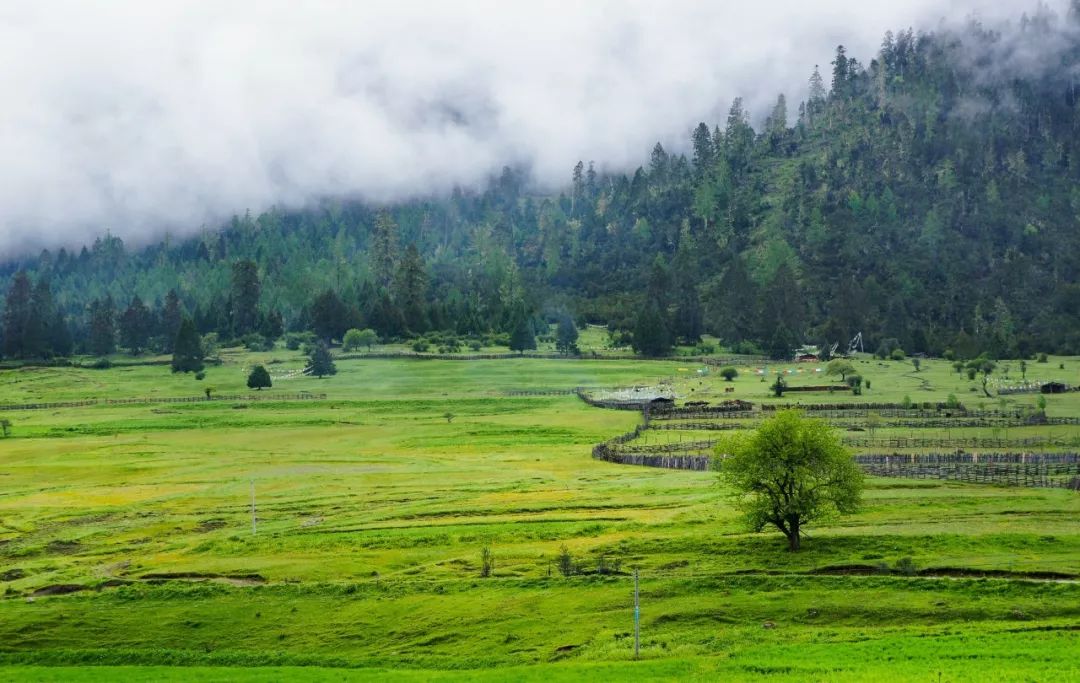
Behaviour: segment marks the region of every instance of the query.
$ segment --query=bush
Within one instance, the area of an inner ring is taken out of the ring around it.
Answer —
[[[942,356],[945,360],[952,361],[956,359],[955,352],[951,349],[947,349],[943,352]]]
[[[274,346],[273,341],[267,339],[260,334],[256,333],[250,333],[241,337],[241,342],[246,349],[253,352],[273,350]]]
[[[484,578],[490,577],[493,573],[494,567],[494,558],[490,548],[485,546],[481,551],[481,570],[480,575]]]
[[[720,370],[720,375],[727,381],[731,381],[738,376],[738,371],[735,367],[731,366],[727,366]]]
[[[961,405],[958,399],[954,394],[950,393],[947,398],[946,407],[950,409],[958,409]]]
[[[753,355],[758,356],[765,355],[764,351],[754,343],[750,341],[740,341],[731,347],[732,353],[740,355]]]
[[[891,360],[898,361],[903,361],[906,357],[906,353],[900,348],[895,348],[890,352],[889,356]]]
[[[905,409],[910,409],[912,406],[912,401],[909,395],[905,395],[901,402],[901,406]]]
[[[905,557],[898,560],[893,567],[893,571],[898,574],[905,576],[915,576],[917,573],[917,565],[911,557]]]
[[[423,353],[428,351],[429,345],[427,341],[422,340],[418,340],[413,342],[411,346],[412,350],[417,353]]]
[[[477,352],[481,350],[482,346],[481,342],[476,340],[471,340],[468,345],[472,351]]]
[[[194,376],[194,378],[198,381],[205,379],[205,372],[202,371],[198,371]]]
[[[574,565],[572,556],[566,545],[563,545],[560,550],[560,553],[558,557],[558,568],[560,572],[564,577],[568,577],[574,574]]]
[[[1048,355],[1045,353],[1040,353],[1038,356],[1037,362],[1040,363],[1047,363],[1048,361]]]
[[[102,357],[94,361],[89,367],[93,369],[110,369],[112,365],[111,361],[107,358]]]

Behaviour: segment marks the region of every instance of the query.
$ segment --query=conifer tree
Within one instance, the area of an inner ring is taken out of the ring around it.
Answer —
[[[312,350],[308,363],[305,369],[305,373],[320,378],[330,375],[334,375],[337,371],[331,354],[328,347],[325,343],[319,342]]]
[[[163,351],[170,354],[173,350],[175,341],[184,315],[183,308],[178,295],[175,289],[171,289],[166,296],[165,302],[161,313],[160,332],[163,342]]]
[[[259,390],[272,387],[272,381],[268,372],[264,366],[260,365],[256,365],[252,370],[247,379],[247,387],[253,389]]]
[[[527,350],[534,350],[537,348],[535,336],[531,321],[527,315],[522,311],[518,316],[512,331],[510,341],[509,349],[522,353]]]
[[[111,296],[107,296],[103,299],[97,299],[91,303],[89,313],[88,351],[94,355],[105,356],[114,352],[116,347],[116,317],[114,303]]]
[[[233,264],[231,290],[231,308],[230,313],[232,324],[232,333],[238,337],[247,334],[256,330],[259,317],[258,307],[261,294],[261,282],[259,278],[257,264],[251,260],[240,260]]]
[[[29,276],[24,270],[20,270],[15,276],[6,296],[3,323],[4,342],[3,355],[12,358],[24,358],[28,354],[24,344],[31,307],[32,288]]]
[[[138,355],[146,347],[151,331],[151,313],[137,294],[131,301],[126,310],[121,314],[119,322],[121,345],[129,349],[133,355]]]
[[[185,316],[181,321],[173,347],[173,356],[171,366],[173,372],[201,372],[204,368],[204,351],[201,339],[192,320]]]

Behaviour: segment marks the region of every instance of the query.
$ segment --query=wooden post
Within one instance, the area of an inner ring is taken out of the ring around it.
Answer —
[[[638,660],[640,641],[639,637],[640,627],[639,585],[639,571],[635,568],[634,575],[634,658]]]

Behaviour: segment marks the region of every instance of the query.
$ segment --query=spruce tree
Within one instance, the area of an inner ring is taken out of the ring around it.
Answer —
[[[370,250],[370,256],[377,286],[388,291],[392,286],[399,256],[398,225],[387,211],[382,211],[377,215]]]
[[[177,291],[173,289],[168,292],[161,314],[160,331],[163,342],[163,351],[170,354],[173,350],[175,342],[184,313]]]
[[[272,387],[272,381],[268,372],[264,366],[260,365],[256,365],[252,370],[247,379],[247,387],[253,389],[259,390]]]
[[[556,349],[561,353],[565,355],[577,355],[579,351],[576,343],[579,336],[578,330],[571,316],[564,312],[560,317],[558,323],[556,337]]]
[[[654,302],[649,302],[641,310],[637,318],[633,333],[633,347],[637,353],[647,357],[656,357],[663,356],[670,352],[672,344],[668,330],[666,318]]]
[[[201,372],[204,368],[204,351],[201,339],[192,320],[185,316],[181,321],[173,347],[173,356],[171,366],[173,372]]]
[[[308,363],[305,369],[305,373],[320,378],[324,376],[333,375],[337,372],[333,359],[328,347],[323,342],[316,344],[310,355]]]
[[[139,355],[147,345],[151,331],[151,323],[152,317],[149,310],[140,298],[136,295],[121,315],[119,322],[121,345],[129,349],[133,355]]]
[[[103,299],[97,299],[91,303],[89,313],[89,328],[88,351],[94,355],[105,356],[114,352],[116,347],[116,338],[115,307],[111,296],[107,296]]]
[[[258,274],[257,264],[250,260],[242,260],[233,264],[232,272],[231,301],[231,308],[230,312],[233,334],[238,337],[255,331],[259,318],[258,306],[261,293],[261,284]]]
[[[517,320],[512,331],[510,341],[509,349],[522,353],[527,350],[535,350],[537,347],[534,331],[529,317],[522,312],[517,316]]]
[[[15,275],[6,297],[3,321],[4,342],[3,349],[3,355],[10,358],[22,358],[26,356],[24,341],[30,314],[32,291],[31,283],[29,277],[25,271],[21,270]]]

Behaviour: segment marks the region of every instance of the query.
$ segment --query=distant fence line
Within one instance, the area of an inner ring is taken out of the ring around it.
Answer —
[[[962,404],[950,405],[944,402],[927,402],[906,404],[897,402],[869,402],[847,403],[834,402],[830,403],[814,403],[810,404],[798,403],[778,404],[780,403],[761,404],[761,410],[768,411],[789,410],[794,409],[808,412],[821,411],[848,411],[852,410],[873,411],[901,409],[908,410],[938,411],[947,410],[966,412],[966,407]]]
[[[1080,453],[1067,453],[913,454],[862,454],[853,457],[863,471],[875,476],[902,478],[950,480],[970,483],[1042,488],[1063,488],[1080,491]],[[617,464],[694,471],[713,470],[714,456],[700,453],[672,452],[649,453],[619,450],[605,443],[593,447],[592,458]]]
[[[841,439],[845,445],[856,448],[892,448],[897,449],[920,448],[996,448],[1000,449],[1017,448],[1033,448],[1060,447],[1074,445],[1073,439],[1056,439],[1045,437],[1008,438],[983,436],[954,438],[944,437],[937,438],[931,437],[854,437],[845,435]],[[656,444],[628,445],[629,441],[623,441],[612,447],[623,453],[652,453],[691,452],[714,448],[720,442],[714,439]],[[650,425],[647,430],[643,428],[640,433],[650,430],[658,430],[662,431],[675,429],[674,424]],[[723,425],[731,430],[735,426]]]
[[[922,479],[933,479],[1027,487],[1080,489],[1080,453],[1018,453],[954,454],[881,454],[856,456],[855,460],[864,471],[877,476]]]
[[[295,394],[277,394],[261,393],[245,395],[213,395],[209,398],[204,396],[182,397],[153,397],[110,399],[91,399],[79,401],[15,404],[0,404],[0,411],[15,411],[86,407],[108,405],[202,403],[220,401],[285,401],[326,400],[326,394],[299,393]]]
[[[753,365],[768,362],[760,358],[744,356],[715,358],[716,357],[694,356],[647,357],[631,354],[615,354],[585,353],[574,355],[532,352],[528,353],[424,353],[403,351],[397,352],[354,353],[336,355],[335,359],[344,360],[381,359],[450,360],[465,361],[484,360],[540,359],[555,360],[593,360],[697,363],[710,366]]]

